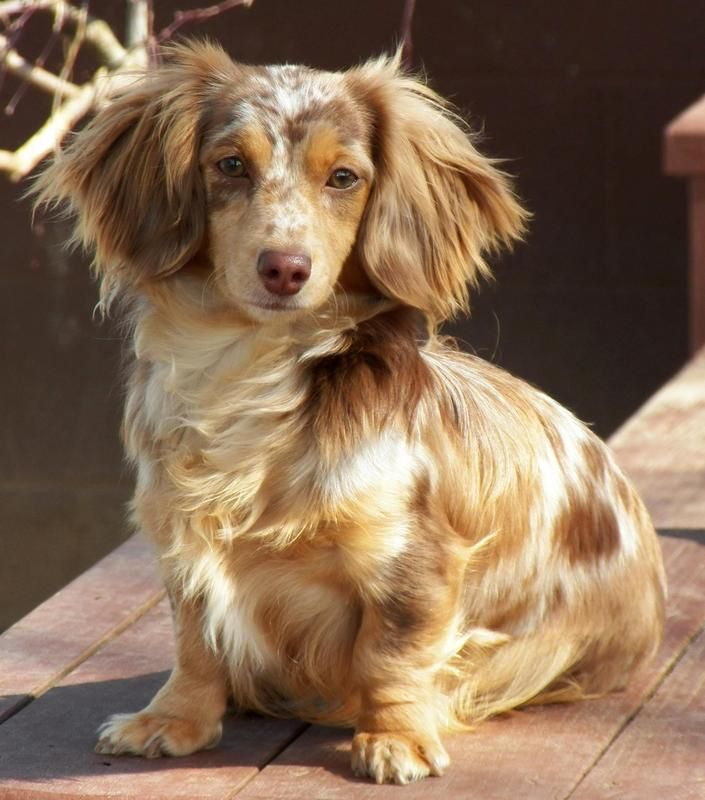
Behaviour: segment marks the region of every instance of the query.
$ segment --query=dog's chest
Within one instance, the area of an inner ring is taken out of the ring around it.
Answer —
[[[216,339],[204,344],[195,338],[180,337],[168,347],[153,341],[137,364],[126,410],[125,427],[127,444],[146,489],[156,471],[171,490],[170,507],[209,515],[216,520],[217,534],[227,538],[256,527],[282,530],[289,537],[328,519],[400,518],[420,467],[419,455],[402,435],[392,428],[360,436],[343,448],[331,448],[326,438],[339,439],[335,426],[350,424],[345,420],[331,420],[330,429],[312,426],[317,400],[308,371],[282,346],[263,347],[257,340]]]
[[[184,565],[186,593],[202,599],[204,633],[213,648],[226,656],[231,670],[241,669],[250,674],[275,673],[282,669],[291,673],[303,659],[312,657],[317,649],[329,651],[325,657],[321,651],[317,658],[328,661],[340,657],[352,646],[359,622],[359,613],[349,584],[333,573],[334,555],[328,565],[320,553],[299,559],[271,553],[264,557],[254,556],[252,550],[243,558],[242,547],[234,558],[220,557],[213,551],[204,551],[188,565]]]

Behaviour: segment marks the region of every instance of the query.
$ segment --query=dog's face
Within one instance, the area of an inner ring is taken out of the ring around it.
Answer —
[[[327,300],[352,250],[374,176],[370,123],[365,109],[346,89],[342,76],[292,66],[244,70],[244,79],[235,91],[225,90],[207,128],[199,161],[206,188],[208,252],[217,277],[228,298],[250,317],[262,320],[315,308]]]
[[[208,44],[191,44],[172,48],[164,64],[102,110],[43,175],[38,186],[41,200],[65,200],[78,217],[75,239],[93,248],[104,295],[137,294],[187,268],[199,267],[198,273],[220,289],[225,301],[256,322],[294,316],[322,306],[335,291],[374,292],[418,309],[436,322],[467,306],[468,287],[488,272],[485,252],[520,235],[525,217],[501,173],[475,149],[465,128],[432,90],[401,72],[397,59],[383,58],[341,73],[320,72],[301,67],[249,67],[233,63],[221,49]]]

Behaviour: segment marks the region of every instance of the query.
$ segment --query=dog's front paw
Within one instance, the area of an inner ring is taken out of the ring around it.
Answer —
[[[451,761],[444,748],[437,739],[412,732],[387,733],[366,733],[362,732],[355,735],[352,745],[352,769],[357,776],[372,777],[378,784],[385,783],[405,784],[419,780],[430,775],[440,776]]]
[[[135,714],[120,714],[111,716],[99,729],[99,739],[95,748],[96,753],[118,755],[131,754],[154,758],[164,755],[175,756],[185,756],[198,750],[216,747],[221,737],[222,723],[208,724],[204,722],[166,716],[143,711]]]

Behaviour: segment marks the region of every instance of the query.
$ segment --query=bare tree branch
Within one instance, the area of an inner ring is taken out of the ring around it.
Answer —
[[[59,74],[59,78],[63,80],[68,80],[72,73],[81,45],[85,38],[85,33],[87,22],[87,14],[88,0],[83,0],[80,21],[77,23],[75,32],[66,54],[64,63]],[[55,95],[52,107],[52,113],[55,111],[60,101],[60,97]],[[55,29],[60,32],[63,20],[57,17],[55,24]]]
[[[17,181],[28,174],[47,155],[52,152],[70,129],[92,108],[96,98],[96,88],[92,85],[82,87],[77,96],[67,101],[54,111],[42,127],[34,134],[12,155],[12,159],[8,169],[11,180]]]
[[[54,97],[54,105],[48,119],[14,152],[0,149],[0,170],[14,180],[23,178],[47,155],[58,148],[66,134],[86,115],[110,100],[112,96],[129,82],[134,82],[155,61],[156,45],[171,37],[183,25],[208,19],[237,6],[250,6],[254,0],[224,0],[212,6],[176,12],[173,21],[155,37],[153,30],[153,15],[152,0],[127,0],[127,26],[124,46],[105,21],[88,15],[88,0],[0,0],[0,23],[5,25],[5,35],[0,34],[0,82],[5,71],[20,79],[20,87],[6,108],[6,113],[11,113],[23,92],[29,86],[51,93]],[[25,24],[37,12],[51,14],[54,19],[51,35],[39,57],[31,63],[20,55],[17,45]],[[91,79],[80,86],[69,80],[79,51],[85,42],[93,48],[99,64]],[[58,36],[66,37],[66,26],[73,29],[58,75],[44,68],[44,61]]]
[[[115,67],[123,64],[127,58],[129,52],[122,45],[113,32],[108,24],[103,20],[89,17],[85,29],[85,40],[93,46],[99,55],[103,59],[107,66]]]
[[[108,66],[120,64],[125,58],[128,50],[122,45],[109,26],[104,20],[88,15],[85,19],[85,40],[93,46]],[[1,0],[0,5],[0,18],[6,18],[29,11],[50,11],[61,14],[68,21],[74,24],[79,24],[83,18],[83,12],[65,0]]]
[[[160,43],[172,38],[178,29],[187,24],[201,21],[219,15],[226,11],[241,5],[247,7],[251,6],[254,0],[224,0],[212,6],[182,11],[175,12],[174,19],[171,24],[167,26],[157,33],[155,39]]]
[[[153,29],[153,22],[151,4],[148,0],[127,0],[127,12],[125,41],[128,48],[140,62],[140,66],[146,68],[150,61],[150,54]]]
[[[43,68],[46,61],[60,35],[64,20],[64,16],[62,8],[56,8],[54,12],[54,21],[51,34],[38,57],[34,61],[35,67]],[[12,32],[13,36],[8,42],[8,48],[12,48],[21,35],[23,26],[34,13],[35,9],[28,9],[22,13],[19,18],[8,30]],[[29,82],[23,82],[6,106],[4,111],[8,115],[12,115],[15,109],[30,86]]]
[[[63,139],[88,112],[108,102],[110,97],[118,91],[138,79],[135,75],[125,72],[108,73],[106,69],[100,69],[91,83],[83,85],[77,95],[64,103],[55,110],[40,129],[34,134],[15,152],[1,151],[0,168],[9,174],[10,180],[17,181],[29,174],[46,156],[57,148]]]
[[[144,45],[151,34],[151,24],[149,3],[145,0],[127,0],[127,14],[125,36],[125,42],[128,48]]]
[[[4,172],[12,173],[16,169],[15,164],[15,153],[5,150],[0,150],[0,170]]]
[[[405,2],[402,19],[401,32],[402,58],[403,66],[407,69],[411,69],[413,65],[413,52],[412,29],[415,7],[415,0],[405,0]]]
[[[55,75],[39,66],[30,64],[14,50],[8,48],[8,39],[0,33],[0,49],[4,54],[4,65],[8,72],[29,83],[41,89],[58,97],[73,97],[80,91],[79,87],[73,83]]]
[[[17,15],[29,10],[38,10],[55,4],[55,0],[3,0],[0,3],[0,17]]]

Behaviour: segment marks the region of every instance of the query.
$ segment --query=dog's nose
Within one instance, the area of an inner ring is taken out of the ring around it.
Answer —
[[[299,292],[309,278],[311,270],[311,259],[307,255],[268,250],[262,252],[259,256],[257,264],[257,270],[264,285],[269,292],[280,296],[293,295]]]

